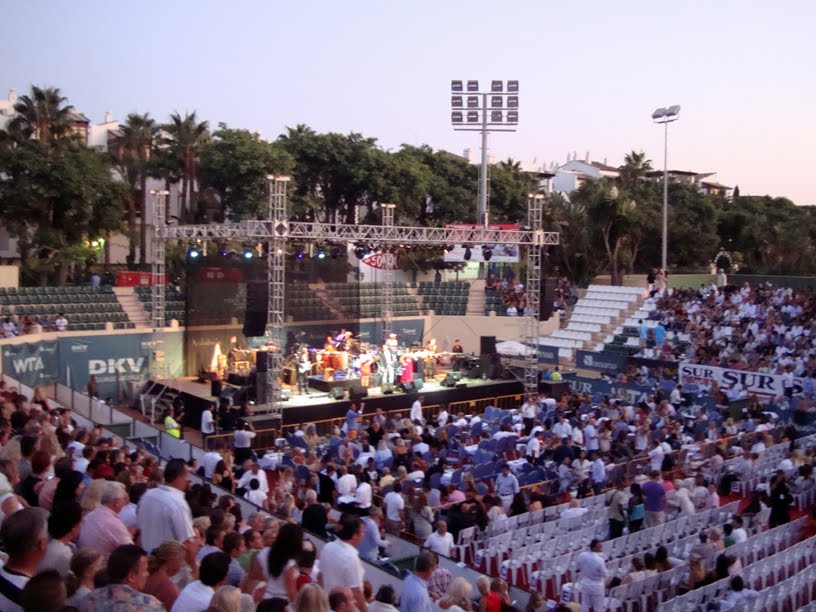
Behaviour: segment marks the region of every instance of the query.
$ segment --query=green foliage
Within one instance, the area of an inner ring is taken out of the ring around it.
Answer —
[[[262,218],[268,215],[267,174],[291,174],[294,169],[294,160],[281,144],[266,142],[247,130],[231,129],[222,123],[209,142],[201,146],[198,176],[202,187],[214,190],[218,195],[226,217],[234,220]]]

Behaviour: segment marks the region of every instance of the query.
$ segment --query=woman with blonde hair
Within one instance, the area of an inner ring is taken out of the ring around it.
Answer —
[[[450,584],[446,592],[438,602],[438,606],[444,610],[448,610],[452,612],[471,612],[472,608],[470,600],[470,595],[472,591],[472,586],[464,577],[457,577]]]
[[[167,610],[171,609],[180,592],[179,588],[171,579],[178,574],[184,565],[186,549],[182,544],[176,541],[168,541],[161,544],[148,559],[148,568],[149,576],[142,592],[153,596],[160,600]]]
[[[231,586],[221,586],[215,593],[212,598],[209,606],[205,612],[241,612],[242,607],[241,602],[241,591],[237,587]]]
[[[92,549],[81,549],[74,554],[70,562],[71,573],[66,579],[68,599],[66,601],[66,606],[79,607],[81,603],[94,588],[94,576],[103,569],[103,557],[99,551]]]
[[[329,603],[328,598],[324,590],[316,583],[309,583],[302,586],[297,596],[294,606],[294,612],[329,612]]]

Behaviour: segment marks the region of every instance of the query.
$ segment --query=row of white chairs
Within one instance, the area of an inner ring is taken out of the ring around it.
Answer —
[[[590,341],[592,338],[592,333],[580,331],[575,331],[567,329],[561,329],[563,330],[558,330],[552,333],[549,337],[554,338],[561,338],[570,340],[585,341]]]
[[[816,566],[811,558],[810,564],[770,587],[762,589],[754,599],[732,609],[736,612],[784,612],[788,610],[813,611],[816,607],[813,602],[816,597]]]
[[[581,298],[576,303],[576,307],[582,307],[601,308],[619,311],[629,309],[629,303],[625,301],[620,301],[597,299]]]
[[[620,286],[589,284],[587,291],[590,292],[594,292],[616,294],[629,294],[637,296],[643,296],[645,293],[645,289],[641,287]]]
[[[620,317],[620,310],[616,309],[593,307],[595,306],[576,306],[573,311],[574,314],[598,316],[605,316],[614,319]]]
[[[595,291],[589,291],[580,299],[588,300],[613,301],[631,303],[636,301],[641,297],[634,294],[601,292]]]
[[[752,579],[774,563],[768,559],[789,548],[796,550],[792,555],[808,558],[813,554],[812,549],[814,542],[805,541],[806,546],[794,546],[804,522],[804,517],[793,522],[762,533],[746,541],[728,548],[728,555],[739,558],[743,566],[741,574],[744,578],[749,575]],[[704,609],[707,603],[720,600],[728,591],[730,584],[730,577],[664,601],[657,610],[679,611]]]
[[[593,315],[589,315],[577,314],[573,313],[569,320],[570,322],[585,323],[589,323],[601,325],[606,325],[611,322],[611,318],[608,316]]]
[[[583,341],[549,336],[542,336],[538,338],[538,344],[546,346],[560,348],[579,349],[583,348]]]
[[[566,328],[569,331],[574,331],[596,333],[602,331],[602,325],[595,323],[589,323],[570,320]]]

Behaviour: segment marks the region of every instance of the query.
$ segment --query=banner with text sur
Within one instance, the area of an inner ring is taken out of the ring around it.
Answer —
[[[694,384],[711,385],[715,382],[722,391],[729,391],[740,385],[747,394],[765,397],[778,397],[784,395],[783,375],[754,372],[709,366],[683,362],[679,368],[679,381],[683,384]],[[794,377],[794,395],[802,392],[802,378]]]

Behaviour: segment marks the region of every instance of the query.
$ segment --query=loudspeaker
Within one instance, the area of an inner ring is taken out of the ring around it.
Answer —
[[[256,352],[256,372],[260,374],[261,373],[267,373],[267,363],[268,351],[261,351]]]
[[[291,396],[291,389],[287,388],[283,388],[282,390],[281,388],[281,401],[286,401],[290,400]]]
[[[415,393],[416,391],[415,383],[411,382],[407,382],[403,383],[400,383],[400,388],[406,393]]]
[[[424,379],[422,375],[420,375],[414,374],[413,379],[413,384],[416,390],[418,391],[422,389],[424,385]]]
[[[364,387],[356,380],[349,389],[349,400],[354,401],[359,400],[368,396],[368,389]]]
[[[394,387],[392,383],[383,383],[382,388],[382,393],[385,395],[389,395],[394,393]]]
[[[464,382],[457,382],[455,386],[456,389],[462,389],[467,387],[467,384]]]
[[[480,354],[492,354],[496,353],[496,336],[480,336]]]
[[[539,315],[539,321],[546,321],[553,315],[553,307],[556,297],[557,279],[550,277],[542,279],[540,286]]]
[[[246,301],[245,318],[243,328],[243,332],[244,336],[251,337],[264,336],[266,332],[268,309],[268,284],[266,280],[251,280],[247,281],[246,292]]]
[[[472,379],[480,379],[482,376],[482,369],[480,365],[475,365],[467,372],[466,377]]]
[[[489,379],[494,380],[500,378],[503,370],[500,356],[497,354],[482,354],[480,357],[480,362],[481,372]]]
[[[219,380],[211,380],[211,395],[215,397],[220,397],[222,393],[222,382]]]
[[[329,392],[329,397],[333,399],[338,400],[344,399],[345,395],[345,390],[341,387],[332,387]]]
[[[461,378],[461,372],[452,372],[448,373],[445,379],[442,383],[443,386],[448,387],[454,387]]]

